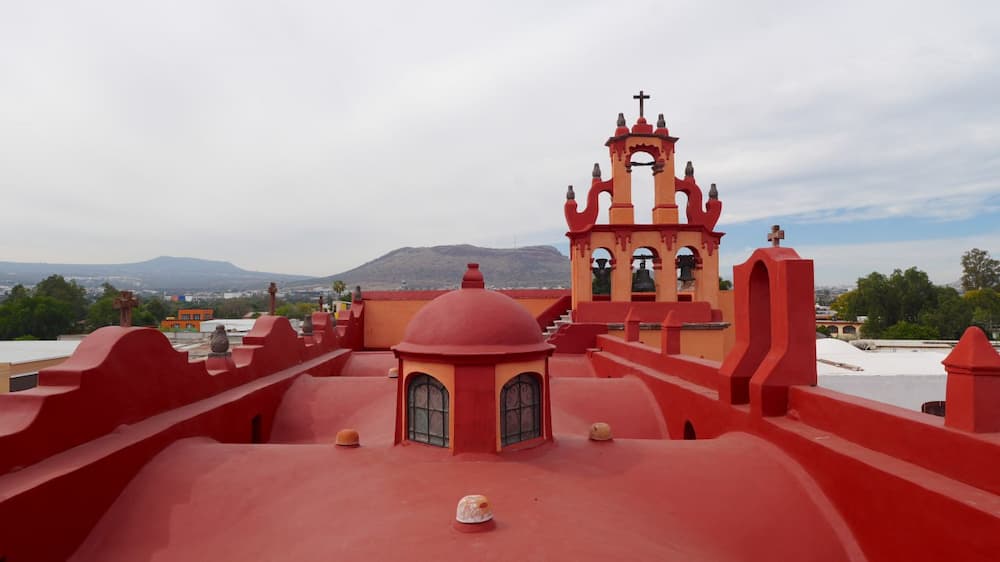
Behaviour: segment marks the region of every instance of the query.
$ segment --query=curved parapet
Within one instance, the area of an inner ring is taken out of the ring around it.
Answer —
[[[577,211],[577,206],[571,185],[567,194],[567,200],[564,206],[564,213],[570,232],[579,232],[587,230],[595,225],[599,212],[599,195],[603,192],[613,196],[613,180],[601,181],[599,177],[595,177],[587,194],[587,207],[581,212]]]
[[[264,377],[336,349],[337,340],[329,320],[315,317],[323,327],[319,337],[314,333],[311,342],[296,335],[285,317],[265,317],[258,319],[253,330],[245,338],[246,345],[234,348],[232,357],[211,357],[206,361],[189,361],[186,353],[175,351],[165,336],[156,329],[110,327],[102,328],[87,336],[71,357],[58,366],[40,371],[38,387],[25,391],[0,395],[0,474],[31,464],[59,452],[109,433],[124,424],[132,424],[148,417],[198,401],[257,378]]]
[[[675,178],[675,191],[686,193],[687,199],[686,214],[688,224],[695,224],[702,225],[711,232],[715,227],[720,217],[722,209],[722,202],[718,200],[714,192],[710,192],[710,198],[703,208],[703,194],[701,189],[697,184],[693,175],[683,178]]]

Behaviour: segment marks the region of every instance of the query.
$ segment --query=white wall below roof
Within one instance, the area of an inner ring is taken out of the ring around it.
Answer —
[[[886,353],[863,351],[844,341],[833,339],[816,339],[818,383],[820,387],[917,411],[925,401],[945,400],[946,372],[941,362],[947,355],[948,351],[927,351],[921,350]]]
[[[223,325],[227,332],[247,333],[254,327],[255,319],[213,319],[213,320],[201,322],[199,331],[202,333],[212,333],[217,325]]]
[[[923,402],[945,400],[946,376],[938,375],[896,376],[874,376],[864,377],[841,375],[819,375],[818,380],[819,386],[854,396],[882,402],[919,412]]]
[[[69,357],[81,342],[81,340],[33,340],[29,341],[0,341],[0,363],[22,363],[26,362]]]

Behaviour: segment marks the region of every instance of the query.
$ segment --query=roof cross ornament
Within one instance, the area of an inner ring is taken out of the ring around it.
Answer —
[[[639,100],[639,117],[642,118],[644,117],[644,100],[649,99],[651,96],[644,94],[644,90],[640,90],[639,94],[632,97]]]
[[[780,247],[780,241],[784,239],[785,235],[784,231],[780,227],[780,225],[772,225],[771,230],[767,236],[767,240],[771,243],[773,247]]]
[[[119,309],[120,314],[119,319],[119,325],[122,327],[130,327],[132,323],[132,308],[138,305],[138,301],[134,296],[133,291],[121,291],[114,301],[112,306],[116,309]]]
[[[275,282],[270,282],[267,292],[269,293],[269,315],[274,316],[276,309],[276,295],[278,291],[277,286]]]

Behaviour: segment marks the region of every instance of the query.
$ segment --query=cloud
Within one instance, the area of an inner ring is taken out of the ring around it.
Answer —
[[[508,245],[541,242],[564,229],[561,207],[566,184],[587,185],[592,162],[606,163],[606,140],[618,111],[634,120],[633,90],[652,92],[649,113],[664,113],[678,143],[678,161],[694,160],[702,183],[718,182],[729,224],[790,215],[821,224],[901,216],[975,220],[996,208],[1000,191],[1000,99],[999,7],[960,2],[935,12],[901,3],[823,5],[665,3],[519,2],[479,5],[464,2],[333,4],[304,2],[122,3],[34,2],[5,6],[0,30],[0,186],[5,219],[0,225],[0,259],[27,261],[132,261],[163,254],[228,259],[251,269],[323,274],[346,270],[396,247],[466,242]]]
[[[858,279],[874,272],[889,274],[894,270],[915,267],[927,273],[932,282],[941,285],[950,284],[960,280],[962,273],[960,259],[962,254],[973,248],[987,249],[1000,247],[1000,232],[983,236],[943,237],[929,240],[882,242],[866,242],[847,244],[803,244],[793,246],[800,256],[814,261],[814,273],[818,285],[854,285]],[[732,266],[745,260],[752,252],[753,248],[743,248],[743,251],[723,253],[722,276],[730,279]]]

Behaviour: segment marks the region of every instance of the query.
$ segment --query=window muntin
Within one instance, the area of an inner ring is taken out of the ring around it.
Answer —
[[[431,376],[424,374],[415,374],[410,377],[408,393],[408,440],[421,442],[436,446],[449,447],[449,394],[447,388]]]
[[[541,436],[541,393],[539,377],[525,373],[514,377],[503,386],[501,393],[501,444],[505,446]]]

